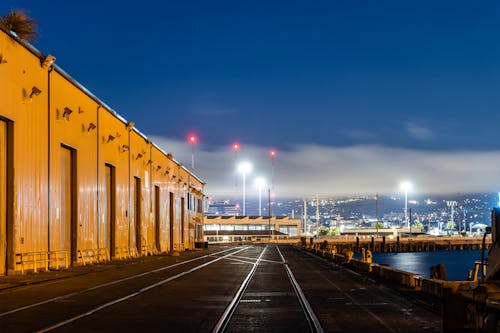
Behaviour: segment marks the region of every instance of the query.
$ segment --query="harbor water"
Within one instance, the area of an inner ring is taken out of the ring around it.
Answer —
[[[420,274],[426,278],[430,278],[430,267],[443,263],[446,267],[446,279],[451,281],[466,280],[468,271],[474,267],[474,262],[481,260],[481,250],[462,250],[460,251],[447,251],[425,252],[397,253],[373,253],[373,263],[385,264],[400,270]],[[485,251],[485,258],[488,252]]]

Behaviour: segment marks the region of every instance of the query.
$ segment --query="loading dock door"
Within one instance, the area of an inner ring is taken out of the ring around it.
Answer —
[[[170,252],[174,252],[174,193],[170,192],[169,203],[169,221],[170,229],[169,227],[170,241]]]
[[[109,253],[110,259],[115,258],[116,248],[115,234],[116,224],[116,219],[115,215],[116,211],[116,200],[115,171],[115,167],[106,163],[105,173],[106,181],[106,228],[104,237],[109,247]]]
[[[181,244],[185,247],[181,250],[184,250],[186,246],[185,233],[185,199],[183,196],[181,199]]]
[[[142,254],[142,229],[141,222],[142,224],[141,217],[142,213],[141,212],[142,201],[141,192],[141,179],[137,177],[134,177],[135,182],[134,183],[134,197],[135,227],[135,238],[137,251],[138,255]]]
[[[160,188],[159,186],[155,186],[155,203],[154,207],[155,211],[155,242],[156,248],[158,252],[161,252],[160,237],[161,227],[160,218],[161,214],[160,213]]]
[[[77,202],[76,199],[76,151],[64,146],[61,146],[61,153],[60,178],[61,176],[60,207],[61,213],[60,213],[59,246],[58,250],[62,251],[69,252],[71,262],[75,262],[77,259],[77,248],[76,207]]]

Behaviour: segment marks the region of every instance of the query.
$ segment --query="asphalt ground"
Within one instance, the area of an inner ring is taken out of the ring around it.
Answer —
[[[224,247],[216,246],[200,251],[187,251],[177,257],[162,255],[120,261],[59,271],[25,275],[0,277],[0,332],[132,332],[136,331],[211,332],[233,300],[235,306],[225,328],[226,332],[314,332],[304,313],[304,308],[286,270],[288,265],[324,332],[440,332],[441,317],[414,302],[391,288],[356,273],[315,257],[292,246],[264,245]],[[234,300],[246,278],[248,283],[238,300]]]

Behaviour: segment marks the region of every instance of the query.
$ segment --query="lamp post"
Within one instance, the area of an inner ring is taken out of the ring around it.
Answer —
[[[401,184],[401,188],[405,193],[405,200],[404,217],[405,223],[407,227],[409,227],[408,214],[408,191],[411,190],[412,186],[410,182],[409,182],[406,181]]]
[[[194,172],[195,165],[194,154],[195,150],[195,146],[198,140],[198,137],[194,134],[190,134],[188,137],[188,143],[191,144],[192,148],[191,164],[191,168]]]
[[[252,170],[252,166],[251,164],[247,162],[244,162],[239,165],[238,170],[242,173],[243,183],[243,200],[242,204],[243,208],[242,207],[243,216],[247,215],[246,214],[246,174],[250,172]]]
[[[255,185],[258,189],[259,205],[259,216],[262,216],[262,189],[265,185],[265,180],[261,177],[259,177],[255,179]]]

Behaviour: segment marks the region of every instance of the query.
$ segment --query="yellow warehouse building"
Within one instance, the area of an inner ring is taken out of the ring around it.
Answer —
[[[197,177],[134,128],[134,123],[126,121],[54,64],[54,58],[43,54],[8,31],[0,30],[0,275],[44,269],[60,268],[118,258],[124,258],[164,252],[176,252],[194,248],[196,243],[203,240],[203,199],[204,183]]]

